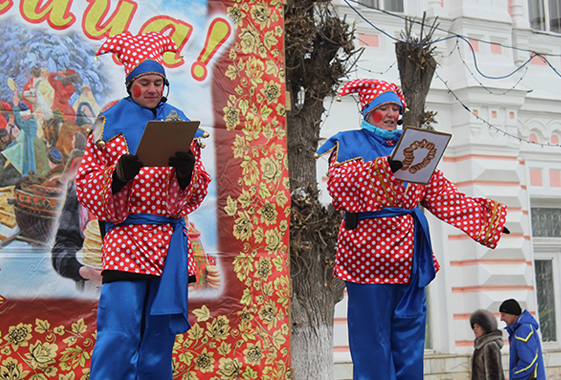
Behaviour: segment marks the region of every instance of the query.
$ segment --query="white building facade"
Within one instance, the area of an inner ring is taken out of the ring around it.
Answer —
[[[368,77],[400,83],[394,46],[405,26],[405,16],[420,21],[425,10],[429,26],[436,16],[440,25],[434,36],[438,66],[427,99],[426,110],[437,111],[435,129],[454,135],[439,166],[459,190],[471,196],[492,198],[509,206],[506,226],[512,233],[504,236],[494,251],[479,245],[456,229],[429,215],[433,248],[442,268],[428,290],[428,316],[425,379],[468,379],[474,337],[469,322],[470,313],[479,308],[490,310],[499,318],[498,307],[504,299],[515,298],[540,321],[545,363],[548,378],[561,378],[561,0],[333,0],[337,13],[350,24],[356,23],[357,44],[365,48],[350,79]],[[325,104],[327,110],[320,134],[326,138],[341,130],[358,128],[361,120],[356,98],[347,95],[338,102],[331,100]],[[337,363],[350,363],[346,326],[345,300],[336,307],[334,357]],[[318,175],[325,203],[330,200],[325,189],[327,157],[318,159]],[[352,378],[350,364],[336,366],[336,379]],[[508,343],[503,349],[503,367],[508,371]],[[419,25],[412,29],[420,35]]]

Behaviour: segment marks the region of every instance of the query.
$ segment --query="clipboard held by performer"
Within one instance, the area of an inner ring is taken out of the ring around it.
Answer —
[[[411,127],[406,127],[399,141],[390,158],[392,160],[398,160],[403,163],[403,167],[394,174],[396,178],[402,181],[426,185],[429,181],[444,153],[452,135],[448,133],[430,130]]]
[[[138,160],[148,167],[163,167],[168,166],[169,158],[175,156],[176,152],[188,152],[192,141],[198,128],[200,121],[185,121],[181,120],[175,121],[148,121],[136,153]]]

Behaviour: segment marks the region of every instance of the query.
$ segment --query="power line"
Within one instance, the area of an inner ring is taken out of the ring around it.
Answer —
[[[367,23],[375,29],[389,38],[397,41],[413,45],[430,45],[434,43],[443,41],[454,38],[455,36],[446,37],[427,43],[418,43],[403,41],[391,35],[373,24],[355,8],[350,4],[348,0],[343,0],[355,13]],[[378,9],[367,7],[370,9],[376,10]]]
[[[442,54],[438,54],[439,57],[444,58],[448,58],[457,50],[461,60],[466,69],[477,83],[491,94],[496,95],[506,95],[517,87],[519,83],[523,80],[526,75],[529,67],[528,63],[523,66],[525,69],[521,76],[511,88],[501,92],[497,92],[492,90],[485,85],[477,78],[464,59],[462,55],[459,46],[457,39],[455,45],[448,54],[444,55]],[[357,65],[358,68],[366,72],[373,74],[380,75],[384,75],[389,71],[397,64],[397,59],[386,69],[382,71],[376,71]]]
[[[456,39],[455,44],[447,55],[442,54],[438,54],[438,56],[445,59],[445,58],[449,58],[454,52],[457,49],[459,49],[458,39]]]
[[[438,28],[434,28],[452,35],[451,36],[423,43],[410,42],[401,40],[389,34],[372,23],[348,2],[349,0],[343,0],[358,16],[375,29],[384,35],[397,42],[412,45],[431,45],[454,38],[456,39],[455,46],[460,55],[460,59],[473,78],[485,89],[492,94],[494,93],[477,79],[468,66],[462,55],[458,43],[458,39],[467,43],[472,53],[475,70],[486,79],[499,80],[508,78],[524,68],[527,69],[510,89],[501,94],[501,96],[511,91],[520,83],[527,73],[528,67],[532,59],[537,58],[543,60],[557,75],[561,77],[561,72],[554,68],[545,56],[534,51],[501,44],[495,44],[503,47],[530,53],[530,58],[517,68],[507,75],[497,76],[491,76],[483,74],[479,69],[474,48],[467,37]],[[536,145],[554,147],[561,147],[559,144],[548,144],[537,143],[521,138],[490,123],[486,120],[480,117],[477,113],[473,111],[459,98],[444,79],[435,70],[433,74],[444,84],[448,91],[465,110],[472,114],[475,118],[483,123],[496,132],[523,142]],[[419,22],[382,10],[376,10],[384,13],[420,24]],[[471,39],[473,40],[490,44],[490,42],[476,39]],[[388,71],[396,63],[394,62],[384,73]],[[451,56],[455,48],[453,48],[447,57]],[[366,69],[366,71],[373,72],[373,71]],[[357,3],[356,0],[350,0]],[[558,55],[549,55],[553,57]],[[371,9],[375,8],[367,7]]]
[[[466,69],[470,74],[475,81],[477,81],[480,86],[486,90],[491,94],[496,95],[505,95],[516,88],[518,85],[524,78],[528,71],[529,65],[529,60],[524,64],[525,70],[520,77],[513,86],[509,89],[505,91],[501,92],[495,92],[490,89],[481,82],[474,74],[469,67],[467,63],[464,59],[461,53],[461,49],[460,49],[458,44],[456,44],[457,50],[461,60],[463,64]]]
[[[398,13],[395,13],[380,9],[375,8],[361,3],[357,0],[343,0],[346,4],[358,14],[360,15],[359,11],[351,5],[350,6],[349,1],[361,6],[377,12],[386,14],[387,15],[412,22],[417,24],[422,25],[422,23],[416,20],[403,15]],[[536,52],[530,49],[521,48],[516,46],[493,42],[487,41],[482,39],[474,38],[469,38],[469,39],[487,44],[491,44],[514,50],[521,51],[533,54],[536,54]],[[466,39],[468,38],[459,34],[451,32],[447,30],[440,28],[436,27],[435,29],[448,34]],[[549,54],[550,56],[557,57],[561,57],[561,54]],[[436,42],[445,40],[450,38],[443,38],[445,39],[437,40]]]
[[[411,42],[399,39],[391,35],[375,25],[371,22],[358,10],[349,3],[349,1],[362,5],[355,0],[343,0],[359,17],[376,30],[394,41],[410,45],[425,46],[431,45],[451,39],[456,38],[456,44],[458,39],[464,41],[469,47],[473,57],[475,70],[483,77],[487,79],[496,80],[507,79],[529,64],[532,59],[539,56],[556,74],[561,77],[561,73],[551,65],[551,64],[544,55],[535,52],[535,51],[502,44],[498,43],[494,43],[478,39],[472,39],[472,40],[489,44],[493,44],[510,49],[522,51],[530,53],[530,58],[521,65],[508,74],[499,76],[492,76],[484,74],[479,68],[475,51],[473,46],[467,37],[439,28],[434,29],[450,34],[450,36],[427,42]],[[375,8],[364,6],[370,9],[419,24],[420,22],[387,11],[375,9]],[[550,54],[552,57],[561,55]]]
[[[457,95],[450,87],[446,81],[435,71],[434,73],[436,77],[443,83],[448,91],[464,109],[474,116],[475,118],[483,123],[496,132],[515,139],[521,142],[525,142],[529,144],[538,145],[542,147],[548,146],[549,147],[561,147],[561,145],[557,144],[552,144],[548,143],[546,144],[533,142],[519,137],[492,124],[486,120],[482,118],[475,112],[468,107]]]
[[[391,70],[395,65],[397,62],[397,60],[393,62],[388,68],[381,72],[374,71],[360,66],[357,63],[357,67],[362,70],[373,74],[383,75],[384,74]]]

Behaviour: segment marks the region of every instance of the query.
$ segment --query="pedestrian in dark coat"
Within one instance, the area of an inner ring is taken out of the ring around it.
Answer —
[[[504,374],[501,359],[501,349],[504,344],[502,335],[502,331],[498,330],[498,325],[496,319],[489,311],[482,309],[478,309],[470,316],[470,323],[475,335],[474,350],[471,366],[471,380],[504,380]]]

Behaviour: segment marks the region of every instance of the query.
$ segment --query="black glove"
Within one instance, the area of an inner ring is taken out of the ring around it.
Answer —
[[[143,166],[143,163],[138,161],[138,159],[135,155],[127,154],[123,154],[119,159],[113,175],[112,189],[113,195],[117,192],[123,187],[131,180],[135,177]]]
[[[168,165],[176,168],[176,174],[178,182],[183,191],[189,184],[191,180],[193,170],[196,160],[194,153],[190,150],[187,152],[177,152],[175,156],[170,157]]]
[[[510,231],[506,228],[508,227],[503,227],[503,231],[501,231],[505,234],[510,234]]]
[[[392,160],[388,158],[388,161],[392,172],[394,173],[403,167],[403,165],[402,161],[394,160]]]

